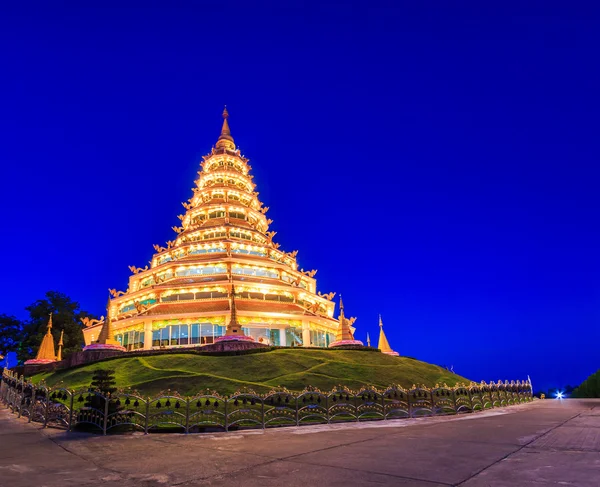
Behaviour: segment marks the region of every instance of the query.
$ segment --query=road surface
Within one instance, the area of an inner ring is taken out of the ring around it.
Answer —
[[[380,485],[431,487],[452,485],[469,487],[540,486],[600,487],[600,400],[538,400],[532,403],[461,416],[271,429],[256,431],[188,435],[172,434],[99,436],[48,429],[18,418],[0,405],[0,487],[53,487],[102,485],[107,487],[154,486],[304,486],[321,485],[325,486]]]

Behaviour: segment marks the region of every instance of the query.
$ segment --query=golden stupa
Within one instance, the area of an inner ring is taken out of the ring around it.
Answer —
[[[379,324],[380,330],[378,348],[381,352],[390,355],[395,356],[399,356],[399,353],[394,351],[390,346],[383,329],[383,325],[381,315],[379,317]]]
[[[29,365],[42,364],[54,362],[57,360],[53,336],[51,332],[52,328],[52,314],[51,312],[47,327],[47,331],[44,336],[37,354],[35,359],[31,359],[24,362],[25,365]]]
[[[339,325],[336,334],[336,341],[332,343],[328,346],[332,347],[350,345],[364,346],[362,341],[355,340],[353,334],[353,328],[352,326],[356,318],[351,318],[349,319],[344,316],[344,310],[343,301],[340,295],[340,306]]]

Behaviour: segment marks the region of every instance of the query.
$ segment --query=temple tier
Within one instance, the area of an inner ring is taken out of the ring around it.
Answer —
[[[186,212],[179,216],[180,224],[172,228],[177,235],[164,246],[154,245],[155,252],[149,265],[142,268],[130,266],[131,274],[126,292],[112,290],[105,320],[85,320],[84,336],[87,350],[106,342],[105,336],[110,330],[112,345],[130,350],[201,346],[231,337],[276,346],[305,346],[327,347],[337,342],[345,319],[338,322],[334,317],[334,293],[317,294],[315,272],[298,269],[297,252],[285,252],[273,240],[276,232],[268,230],[272,222],[266,215],[268,209],[259,200],[248,160],[236,146],[229,127],[227,110],[224,110],[221,134],[215,146],[202,162],[191,198],[183,204]]]

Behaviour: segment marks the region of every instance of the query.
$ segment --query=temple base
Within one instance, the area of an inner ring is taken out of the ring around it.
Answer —
[[[56,362],[56,360],[48,359],[31,359],[24,362],[24,365],[38,365],[51,363]]]
[[[255,342],[254,338],[250,336],[244,335],[226,335],[215,338],[214,343],[224,342],[229,341],[238,341]]]
[[[334,348],[340,346],[356,346],[363,347],[364,345],[362,341],[358,340],[339,340],[333,342],[329,344],[329,348]]]
[[[82,351],[103,351],[101,350],[110,351],[121,351],[125,352],[126,348],[120,345],[110,344],[101,344],[96,343],[85,346]]]
[[[392,356],[399,356],[399,353],[394,351],[389,351],[387,352],[382,352],[382,353]]]

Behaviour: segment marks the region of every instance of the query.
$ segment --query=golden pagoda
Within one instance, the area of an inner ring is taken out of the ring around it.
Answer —
[[[336,340],[328,346],[330,347],[345,346],[349,345],[356,346],[363,346],[363,341],[355,340],[353,335],[354,329],[352,326],[356,318],[346,318],[344,315],[344,308],[342,299],[340,295],[340,308],[339,323],[336,335]]]
[[[58,347],[58,351],[56,359],[58,361],[62,361],[62,348],[64,344],[63,342],[64,334],[64,330],[61,330],[60,338],[59,340]]]
[[[225,108],[220,136],[208,155],[204,156],[191,196],[183,205],[185,212],[179,216],[179,225],[172,227],[176,235],[164,245],[154,245],[155,252],[148,266],[142,268],[130,266],[129,284],[125,292],[112,289],[106,319],[102,321],[85,319],[84,337],[87,348],[100,340],[104,324],[109,321],[116,342],[127,350],[196,347],[235,337],[245,337],[259,343],[278,346],[307,346],[328,347],[335,339],[339,323],[334,317],[334,293],[325,294],[317,293],[315,275],[317,270],[305,271],[299,268],[296,258],[297,251],[286,252],[273,240],[276,233],[269,228],[273,221],[266,216],[268,209],[260,200],[247,158],[242,155],[232,136],[228,120],[229,114]]]
[[[47,327],[47,331],[44,336],[35,359],[31,359],[24,362],[24,365],[32,365],[49,363],[57,361],[53,336],[51,332],[52,328],[52,314],[51,312],[49,319]]]
[[[379,324],[380,330],[378,348],[381,352],[390,355],[395,356],[399,356],[399,353],[392,350],[387,339],[385,334],[383,330],[383,325],[381,315],[379,315]]]

